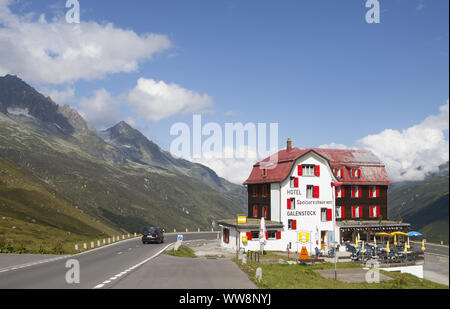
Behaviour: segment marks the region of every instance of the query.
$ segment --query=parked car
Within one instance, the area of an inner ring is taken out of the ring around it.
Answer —
[[[152,243],[164,243],[164,231],[162,228],[156,227],[145,227],[142,236],[142,240],[143,244]]]

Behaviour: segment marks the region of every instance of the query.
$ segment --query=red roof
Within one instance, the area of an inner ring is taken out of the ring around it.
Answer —
[[[280,182],[288,177],[295,161],[304,155],[312,151],[320,155],[329,161],[332,169],[339,168],[343,168],[343,176],[340,180],[346,185],[392,185],[386,171],[385,166],[372,152],[363,150],[347,150],[325,149],[304,149],[294,148],[290,151],[282,150],[278,153],[277,164],[275,168],[268,169],[266,177],[263,177],[261,167],[265,165],[270,165],[270,157],[254,165],[253,169],[248,179],[244,184],[267,183]],[[361,178],[351,178],[351,168],[357,168],[361,170]]]

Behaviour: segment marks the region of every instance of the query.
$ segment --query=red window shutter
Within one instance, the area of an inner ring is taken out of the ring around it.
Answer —
[[[369,189],[369,195],[371,199],[373,196],[373,188],[372,185]]]
[[[267,230],[265,233],[266,240],[267,239],[268,240],[269,239],[268,232]]]
[[[316,177],[320,177],[320,165],[316,165],[315,168],[315,175]]]
[[[363,208],[361,205],[359,208],[359,218],[363,218]]]
[[[327,221],[331,221],[333,220],[332,213],[332,209],[327,209]]]
[[[342,167],[340,170],[341,172],[340,173],[341,177],[344,177],[344,170]]]
[[[294,182],[294,186],[295,188],[299,188],[299,178],[295,178]]]
[[[378,206],[376,207],[377,217],[378,219],[380,216],[381,208],[382,207]]]
[[[374,216],[374,207],[372,206],[370,206],[370,217],[373,218]]]
[[[344,219],[345,219],[345,207],[343,206],[341,206],[341,218]]]
[[[293,220],[293,225],[292,229],[295,230],[297,229],[297,220]]]
[[[288,199],[287,202],[287,209],[289,209],[290,211],[291,207],[291,199]]]
[[[356,216],[356,207],[352,207],[352,217],[355,218]]]
[[[351,189],[352,193],[351,194],[352,198],[355,198],[356,194],[356,192],[355,187],[352,187]]]
[[[258,217],[258,207],[259,206],[255,205],[253,207],[253,217],[256,218]]]
[[[298,176],[303,176],[303,167],[304,166],[300,165],[298,167]]]
[[[345,196],[345,189],[342,185],[341,190],[341,197],[344,198]]]
[[[313,193],[313,198],[320,198],[320,187],[318,186],[314,186]]]
[[[351,169],[351,176],[354,177],[355,177],[355,169]]]
[[[277,231],[277,239],[281,239],[281,231]]]
[[[252,240],[252,233],[251,232],[247,232],[246,235],[248,240]]]
[[[379,198],[380,196],[380,188],[377,187],[376,190],[376,197]]]
[[[357,172],[358,172],[358,176],[356,177],[361,178],[361,169],[358,169]]]
[[[335,190],[335,197],[338,198],[338,187],[336,187]]]
[[[358,190],[359,190],[358,195],[359,198],[362,198],[362,187],[359,187]]]

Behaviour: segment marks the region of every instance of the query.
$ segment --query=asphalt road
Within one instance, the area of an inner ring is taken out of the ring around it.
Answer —
[[[426,251],[424,252],[428,253],[440,255],[449,257],[449,247],[447,246],[438,245],[427,243],[425,245]],[[422,245],[422,243],[416,242],[412,242],[410,246],[418,251],[421,251]]]
[[[161,255],[142,266],[138,271],[131,274],[122,280],[112,283],[104,288],[121,289],[219,289],[223,290],[244,289],[257,289],[257,287],[248,277],[234,262],[229,259],[184,258]]]
[[[170,244],[176,241],[176,235],[165,234],[165,244],[153,244],[143,245],[139,238],[121,242],[116,244],[80,254],[71,256],[65,256],[55,261],[32,265],[21,268],[17,267],[9,267],[0,271],[0,289],[91,289],[97,287],[110,278],[116,277],[121,274],[120,279],[124,278],[141,267],[140,263],[148,260],[156,255]],[[66,262],[71,259],[78,260],[80,267],[80,284],[68,284],[66,281],[66,274],[70,269],[66,267]],[[183,234],[185,240],[208,239],[213,239],[217,238],[217,233],[207,233]],[[126,274],[123,273],[127,270]]]

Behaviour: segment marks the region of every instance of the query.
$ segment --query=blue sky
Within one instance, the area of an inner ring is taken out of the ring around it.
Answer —
[[[430,115],[436,115],[449,98],[448,0],[381,0],[381,24],[368,24],[365,20],[366,9],[364,0],[338,1],[203,1],[137,1],[80,0],[82,22],[113,23],[116,28],[131,30],[140,36],[150,33],[166,36],[171,45],[152,55],[152,59],[140,60],[136,70],[129,72],[108,72],[94,78],[77,78],[68,82],[49,83],[32,77],[29,81],[39,89],[65,90],[68,86],[74,92],[68,102],[79,109],[79,100],[92,97],[97,89],[105,89],[116,103],[117,119],[131,117],[139,129],[166,150],[173,139],[169,134],[170,127],[176,122],[192,122],[192,113],[174,114],[155,123],[137,116],[125,102],[124,95],[134,89],[140,77],[177,85],[200,95],[208,95],[213,105],[203,115],[204,122],[252,122],[279,123],[280,148],[289,136],[297,147],[313,147],[333,143],[352,146],[357,141],[371,134],[378,134],[387,129],[402,131],[420,123]],[[65,0],[31,1],[20,0],[9,4],[12,14],[23,17],[27,13],[45,14],[47,21],[65,14]],[[443,130],[448,142],[448,128]],[[2,71],[20,74],[7,68]]]

